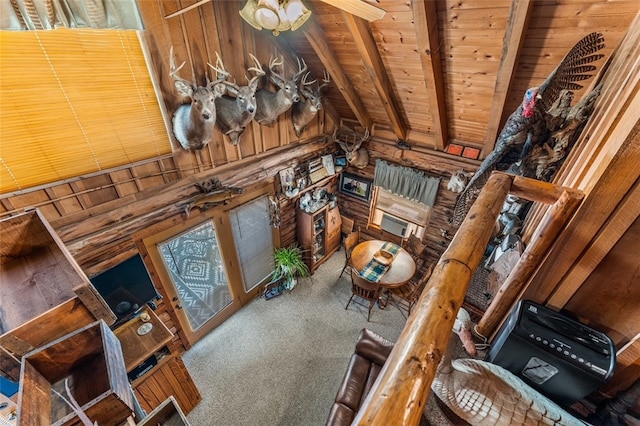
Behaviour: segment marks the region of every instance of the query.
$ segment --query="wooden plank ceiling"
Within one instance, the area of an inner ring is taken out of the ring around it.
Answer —
[[[221,52],[226,65],[235,75],[242,76],[249,63],[248,52],[256,52],[262,62],[266,63],[271,52],[283,53],[292,69],[296,55],[305,59],[313,78],[321,78],[324,69],[331,75],[332,84],[326,97],[327,112],[334,122],[342,119],[384,131],[393,138],[405,140],[412,145],[443,151],[452,142],[479,149],[485,155],[489,153],[505,119],[519,104],[526,89],[541,83],[579,39],[593,31],[603,32],[606,40],[605,58],[596,63],[600,70],[621,39],[640,7],[637,0],[534,0],[465,0],[417,1],[382,0],[368,2],[386,12],[381,19],[369,21],[344,11],[324,1],[303,0],[314,14],[299,30],[282,32],[276,38],[269,30],[257,31],[240,19],[239,12],[246,0],[230,1],[159,0],[140,3],[147,28],[158,42],[162,58],[154,58],[156,70],[162,70],[168,59],[169,44],[174,45],[178,55],[200,69],[215,56],[214,50]],[[176,99],[172,87],[165,76],[163,90],[167,99]],[[580,99],[584,89],[576,93],[575,102]]]

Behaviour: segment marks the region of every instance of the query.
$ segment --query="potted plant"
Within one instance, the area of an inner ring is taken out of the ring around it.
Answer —
[[[275,249],[274,254],[274,271],[272,272],[271,281],[273,283],[280,281],[286,290],[291,290],[296,286],[296,277],[304,277],[309,275],[309,270],[303,259],[303,250],[296,244],[291,246]]]

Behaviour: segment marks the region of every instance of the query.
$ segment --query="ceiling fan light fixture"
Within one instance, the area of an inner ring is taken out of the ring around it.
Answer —
[[[286,13],[291,23],[291,30],[295,31],[307,21],[311,15],[311,11],[307,9],[301,0],[289,0],[285,6]]]
[[[256,29],[262,30],[262,26],[255,20],[255,13],[257,9],[257,4],[255,0],[248,0],[244,7],[239,11],[240,16],[249,24]]]
[[[253,27],[259,30],[265,29],[274,31],[274,35],[278,35],[280,31],[292,30],[296,30],[306,22],[311,15],[311,11],[307,9],[301,0],[247,0],[245,6],[240,10],[239,14],[245,21]]]
[[[277,0],[258,0],[257,3],[256,9],[254,13],[254,18],[263,28],[271,30],[275,29],[279,27],[281,21],[279,15],[279,9],[281,8]]]

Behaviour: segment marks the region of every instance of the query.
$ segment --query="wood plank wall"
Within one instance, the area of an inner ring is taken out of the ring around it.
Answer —
[[[347,172],[361,176],[368,179],[373,179],[376,158],[390,163],[414,168],[433,176],[442,178],[426,231],[422,241],[427,247],[427,264],[435,263],[448,246],[457,229],[448,222],[451,217],[457,194],[447,189],[447,184],[451,174],[460,169],[472,170],[477,167],[477,162],[428,150],[415,149],[407,150],[400,149],[391,141],[385,138],[388,134],[388,129],[376,128],[374,132],[374,136],[367,146],[370,158],[369,165],[363,169],[347,168]],[[381,237],[393,239],[391,235],[383,235],[376,229],[367,229],[369,214],[369,204],[352,197],[341,195],[338,199],[341,212],[355,220],[354,229],[360,227],[365,239],[379,238]]]

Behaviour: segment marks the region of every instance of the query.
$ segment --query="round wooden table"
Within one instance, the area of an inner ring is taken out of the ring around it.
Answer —
[[[416,269],[416,265],[413,259],[407,251],[400,247],[400,250],[394,259],[390,267],[382,277],[379,282],[382,287],[389,288],[400,287],[412,278]],[[373,257],[374,254],[381,248],[385,241],[379,240],[370,240],[359,243],[353,250],[351,256],[351,264],[360,272]]]

